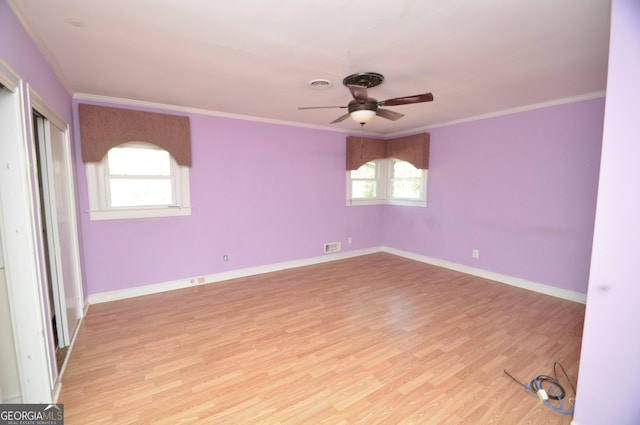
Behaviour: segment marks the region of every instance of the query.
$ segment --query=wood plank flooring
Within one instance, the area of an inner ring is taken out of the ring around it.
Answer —
[[[551,412],[503,373],[504,368],[525,382],[540,374],[551,374],[554,360],[563,363],[575,386],[585,306],[383,253],[91,306],[78,335],[65,371],[59,403],[64,403],[66,424],[376,424],[491,424],[520,425],[569,424],[572,417]]]

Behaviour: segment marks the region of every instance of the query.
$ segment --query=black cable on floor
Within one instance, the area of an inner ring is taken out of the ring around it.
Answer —
[[[546,375],[539,375],[533,378],[528,385],[523,383],[512,375],[505,369],[504,373],[513,380],[524,388],[525,392],[540,399],[543,403],[547,407],[555,412],[562,414],[573,414],[573,402],[576,392],[575,388],[561,362],[555,361],[553,367],[553,377]],[[561,369],[567,382],[568,382],[573,392],[573,398],[569,398],[568,402],[570,408],[565,409],[565,405],[564,400],[567,394],[565,389],[560,382],[557,371],[558,366]],[[554,400],[558,403],[553,404],[550,400]]]

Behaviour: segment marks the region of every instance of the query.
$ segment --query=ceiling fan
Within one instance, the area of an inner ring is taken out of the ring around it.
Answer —
[[[377,101],[376,99],[368,97],[367,89],[380,85],[384,80],[384,76],[380,74],[371,72],[366,72],[349,75],[343,79],[343,84],[350,89],[353,99],[345,106],[298,107],[299,110],[310,109],[343,108],[348,108],[348,113],[343,115],[331,122],[331,124],[340,122],[350,117],[356,122],[362,125],[371,121],[376,115],[394,121],[402,118],[404,114],[386,109],[381,109],[382,106],[393,106],[426,102],[433,101],[433,95],[430,93],[394,98],[382,101]]]

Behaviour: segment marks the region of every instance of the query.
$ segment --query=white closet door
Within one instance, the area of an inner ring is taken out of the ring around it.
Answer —
[[[81,299],[82,295],[79,259],[79,253],[75,207],[75,198],[71,151],[66,131],[59,128],[48,120],[43,119],[44,129],[44,136],[40,141],[41,150],[44,154],[43,169],[46,174],[50,221],[49,228],[53,251],[49,253],[53,257],[52,272],[52,283],[59,306],[60,322],[62,332],[59,336],[63,346],[68,346],[72,335],[81,317]]]

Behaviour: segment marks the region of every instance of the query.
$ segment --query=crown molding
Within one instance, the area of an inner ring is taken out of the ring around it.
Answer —
[[[516,107],[468,117],[420,127],[407,131],[387,134],[386,137],[393,137],[402,136],[437,128],[497,117],[555,106],[606,97],[606,91],[603,90],[570,97],[561,98],[543,102]]]
[[[281,120],[272,119],[248,115],[229,113],[198,108],[167,104],[145,101],[123,98],[88,94],[84,93],[76,93],[71,97],[75,100],[79,101],[114,104],[138,108],[149,108],[159,110],[218,117],[287,126],[313,129],[348,134],[354,134],[353,129],[345,129]],[[370,133],[364,132],[365,135],[373,136],[380,135],[377,133]]]

